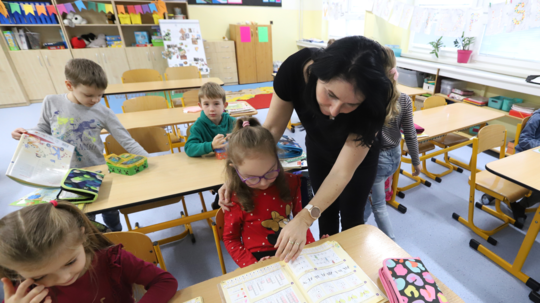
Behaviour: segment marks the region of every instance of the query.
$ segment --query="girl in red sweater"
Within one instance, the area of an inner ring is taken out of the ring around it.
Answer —
[[[171,274],[149,263],[139,259],[122,249],[122,245],[115,245],[102,235],[81,211],[74,204],[53,202],[31,206],[9,214],[0,220],[0,276],[4,290],[4,299],[5,303],[40,302],[48,303],[57,302],[102,303],[123,302],[134,302],[132,288],[134,284],[143,285],[147,291],[139,302],[166,302],[173,297],[177,289],[177,281]]]
[[[223,240],[227,250],[235,262],[242,268],[275,255],[276,250],[275,245],[281,230],[289,221],[292,217],[302,210],[300,188],[300,176],[285,173],[277,157],[277,148],[272,135],[268,130],[262,127],[256,118],[239,118],[236,122],[235,128],[230,138],[227,150],[228,156],[226,168],[227,181],[233,194],[231,198],[234,205],[224,215],[224,227]],[[308,228],[307,235],[307,244],[315,241]]]

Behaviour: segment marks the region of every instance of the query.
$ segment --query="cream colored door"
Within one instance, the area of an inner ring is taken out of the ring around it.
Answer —
[[[28,101],[23,91],[23,87],[20,86],[16,75],[14,70],[8,60],[7,53],[5,53],[0,46],[0,107],[14,106],[21,105],[28,105]]]
[[[102,61],[100,50],[101,49],[95,48],[89,48],[87,49],[73,49],[72,52],[74,58],[82,58],[91,60],[99,64],[103,67],[104,67]]]
[[[39,50],[26,50],[24,51],[14,51],[10,53],[12,60],[19,75],[22,84],[30,100],[41,100],[46,96],[52,94],[56,94],[56,91],[49,75],[47,68]]]
[[[130,69],[124,48],[107,48],[105,49],[101,49],[101,56],[103,61],[103,66],[107,75],[109,84],[115,84],[122,83],[121,78],[124,72]]]
[[[153,69],[157,70],[162,76],[164,79],[164,74],[167,67],[168,67],[168,60],[163,58],[162,53],[164,51],[164,47],[158,46],[160,47],[151,47],[150,50],[153,65]]]
[[[65,84],[65,79],[66,81],[64,70],[67,63],[72,57],[70,50],[41,50],[41,55],[47,67],[50,77],[55,88],[57,94],[67,93],[68,91]]]
[[[130,69],[153,69],[153,60],[151,57],[151,47],[126,47],[125,51]]]

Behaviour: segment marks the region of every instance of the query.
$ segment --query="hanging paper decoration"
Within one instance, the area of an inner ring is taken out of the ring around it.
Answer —
[[[414,10],[414,6],[412,5],[404,4],[403,9],[403,10],[399,25],[401,28],[408,29],[413,15]]]
[[[143,11],[141,5],[135,5],[135,10],[137,14],[143,14]]]
[[[75,13],[76,12],[71,3],[67,3],[65,4],[64,5],[64,6],[66,10],[69,14],[71,12]]]
[[[133,5],[128,5],[127,8],[129,13],[132,14],[136,14],[136,13],[135,9]]]
[[[155,3],[159,15],[162,16],[166,15],[168,12],[166,6],[166,5],[163,1],[159,0],[155,1],[154,0],[154,5]]]
[[[7,9],[2,1],[0,0],[0,14],[4,15],[4,17],[8,18],[8,13]]]
[[[109,12],[114,14],[114,12],[112,4],[105,4],[105,13],[109,13]]]
[[[400,26],[399,25],[405,4],[400,2],[397,2],[393,7],[393,8],[392,12],[390,16],[389,23],[390,23],[396,26]]]
[[[126,13],[125,11],[125,7],[122,5],[116,5],[118,15],[119,14],[121,13],[124,14]]]
[[[47,12],[45,6],[43,5],[37,4],[35,5],[36,9],[37,15],[38,16],[42,15],[47,16]]]
[[[375,0],[365,0],[364,2],[363,0],[363,5],[365,10],[369,12],[371,12],[373,9]]]
[[[504,27],[503,20],[505,16],[505,4],[501,3],[502,4],[492,4],[488,11],[488,21],[485,33],[485,35],[493,35],[501,33]]]
[[[87,4],[88,10],[91,10],[96,11],[96,3],[94,2],[88,1]]]
[[[435,9],[419,7],[415,7],[414,14],[413,12],[414,17],[411,25],[411,31],[420,33],[431,34],[431,28],[433,24],[435,18],[438,13],[439,12]]]
[[[14,2],[10,3],[9,2],[10,8],[12,13],[16,13],[17,12],[21,14],[21,9],[18,3],[12,3]]]
[[[376,2],[382,1],[382,5],[380,12],[380,14],[379,16],[385,20],[388,20],[392,11],[392,10],[394,3],[392,0],[383,0],[383,1],[380,0]]]
[[[482,19],[483,15],[483,9],[479,8],[475,8],[477,9],[469,9],[466,14],[464,35],[467,37],[474,37],[482,35],[483,25]]]
[[[74,3],[79,10],[80,11],[84,10],[82,9],[87,9],[83,2],[80,0],[75,1]]]
[[[27,15],[31,14],[35,16],[34,10],[32,5],[28,4],[23,4],[23,10],[25,11],[25,15]]]
[[[55,5],[47,5],[46,8],[47,8],[47,12],[52,16],[54,14],[58,15],[58,14],[54,6]]]
[[[506,32],[510,33],[516,31],[526,30],[528,26],[527,25],[528,18],[530,17],[530,4],[529,0],[521,0],[519,1],[515,1],[506,6],[507,14],[506,28]]]
[[[146,5],[142,5],[143,13],[151,13],[151,12],[148,5],[144,4]]]
[[[158,11],[155,4],[154,3],[150,3],[149,5],[148,3],[149,8],[151,11],[152,12],[158,12]],[[128,8],[129,10],[129,7]]]
[[[106,8],[104,3],[98,3],[97,2],[98,12],[102,12],[106,13]]]
[[[528,19],[529,28],[533,28],[540,27],[540,0],[534,0],[536,1],[532,1],[529,20]]]
[[[63,14],[61,13],[66,13],[66,14],[68,13],[66,9],[64,4],[57,4],[58,11],[61,16]]]
[[[440,11],[438,22],[435,29],[435,35],[439,36],[460,37],[464,31],[465,23],[465,15],[466,11],[461,9],[445,9]]]

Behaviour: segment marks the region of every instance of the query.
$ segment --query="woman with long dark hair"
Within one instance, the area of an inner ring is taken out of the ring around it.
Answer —
[[[363,217],[365,204],[376,175],[379,153],[379,144],[382,127],[400,112],[396,101],[400,94],[394,89],[393,78],[385,67],[388,55],[379,43],[361,36],[353,36],[337,40],[330,46],[325,49],[317,49],[305,48],[290,56],[281,66],[274,80],[274,92],[268,114],[263,126],[269,130],[277,142],[283,134],[294,109],[297,113],[306,132],[307,157],[311,181],[316,194],[307,206],[281,231],[276,245],[277,251],[275,255],[286,261],[294,260],[300,253],[306,241],[306,231],[315,220],[319,219],[320,235],[339,233],[340,219],[342,231],[364,223]],[[227,211],[230,195],[225,184],[220,191],[220,205]]]

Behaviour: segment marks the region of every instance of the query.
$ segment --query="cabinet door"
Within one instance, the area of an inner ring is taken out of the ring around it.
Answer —
[[[254,39],[257,67],[257,82],[262,82],[273,81],[273,75],[272,77],[273,70],[272,39],[272,35],[271,26],[265,25],[252,25],[252,31],[256,34]],[[267,32],[267,39],[258,33],[260,28],[266,28]],[[268,42],[259,42],[262,41],[267,41]]]
[[[100,49],[103,62],[103,66],[107,75],[109,84],[113,84],[122,83],[121,78],[124,72],[130,69],[129,66],[124,48],[108,48],[104,49]]]
[[[151,56],[150,47],[126,47],[125,51],[128,62],[130,69],[152,69],[152,63]]]
[[[103,67],[102,59],[100,56],[100,49],[98,48],[89,48],[87,49],[73,49],[72,52],[74,58],[82,58],[86,59],[91,60],[99,64]]]
[[[65,84],[65,75],[64,70],[67,63],[72,57],[70,50],[41,50],[41,55],[47,67],[50,77],[55,88],[57,94],[67,93],[68,91]]]
[[[39,50],[26,50],[24,51],[14,51],[10,53],[15,67],[18,72],[21,82],[30,100],[41,100],[47,95],[52,94],[56,94],[56,91],[49,75],[47,68]]]
[[[168,60],[163,58],[162,53],[164,51],[164,47],[160,46],[156,47],[151,47],[150,50],[153,67],[153,69],[157,70],[162,76],[164,79],[164,74],[167,67],[168,67]]]
[[[253,83],[257,83],[257,63],[256,59],[254,37],[253,30],[250,26],[238,25],[230,25],[230,32],[231,38],[235,41],[236,55],[238,68],[238,72],[239,84]],[[250,34],[249,38],[251,42],[242,42],[241,35],[240,36],[241,29],[246,27],[250,28]]]
[[[28,105],[28,101],[26,97],[23,92],[23,87],[20,85],[14,70],[9,62],[7,55],[0,46],[0,107],[9,106],[24,105]]]

